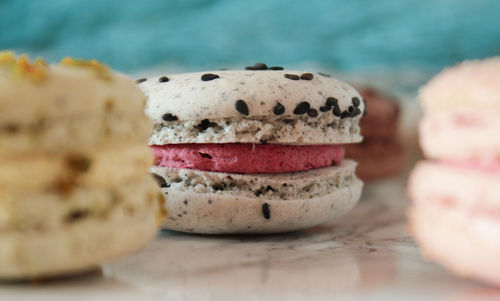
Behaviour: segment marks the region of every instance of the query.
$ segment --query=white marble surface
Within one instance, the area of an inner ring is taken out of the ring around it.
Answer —
[[[368,185],[362,200],[354,210],[342,219],[330,224],[299,232],[276,235],[258,236],[211,236],[189,235],[165,231],[143,251],[110,264],[105,265],[101,271],[69,279],[33,284],[0,284],[0,300],[211,300],[440,300],[500,300],[500,291],[475,283],[449,276],[437,266],[423,260],[412,240],[407,234],[404,213],[408,202],[404,194],[404,178]]]

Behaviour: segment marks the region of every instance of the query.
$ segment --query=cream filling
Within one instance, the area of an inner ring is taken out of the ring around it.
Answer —
[[[362,138],[360,134],[359,121],[360,116],[341,119],[330,112],[320,113],[320,117],[312,118],[306,115],[294,116],[251,118],[231,118],[207,120],[173,121],[155,125],[152,136],[149,141],[149,145],[156,145],[186,143],[265,143],[288,144],[315,144],[330,143],[334,144],[360,142]]]
[[[350,160],[344,160],[340,165],[300,172],[275,174],[241,174],[210,172],[187,169],[176,169],[161,167],[152,167],[151,172],[162,178],[157,178],[165,193],[171,190],[182,191],[191,191],[197,193],[222,194],[253,198],[263,197],[272,200],[309,199],[323,196],[341,188],[351,186],[354,182],[359,181],[354,174],[356,163]]]

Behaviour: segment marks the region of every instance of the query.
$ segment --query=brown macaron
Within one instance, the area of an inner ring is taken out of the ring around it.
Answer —
[[[346,157],[354,159],[359,162],[355,173],[362,179],[366,181],[392,176],[400,172],[404,166],[406,159],[405,151],[398,136],[399,106],[396,100],[372,88],[366,87],[358,89],[366,102],[368,114],[360,119],[361,132],[364,138],[362,142],[358,144],[353,144],[346,146]]]

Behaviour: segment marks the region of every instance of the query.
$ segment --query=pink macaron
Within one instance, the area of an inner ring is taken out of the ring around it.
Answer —
[[[478,61],[469,61],[444,71],[431,80],[420,92],[420,97],[423,104],[425,113],[420,125],[420,142],[427,160],[419,163],[412,172],[409,180],[408,189],[412,204],[408,214],[411,231],[426,257],[441,264],[455,275],[473,279],[500,286],[500,113],[500,57]]]

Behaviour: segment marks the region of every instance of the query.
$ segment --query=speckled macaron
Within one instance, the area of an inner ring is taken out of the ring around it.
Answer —
[[[168,214],[164,227],[181,231],[203,233],[267,233],[297,230],[323,223],[350,210],[360,197],[362,182],[354,176],[355,162],[343,159],[344,152],[342,144],[361,142],[359,120],[366,110],[364,101],[357,91],[348,84],[325,75],[301,71],[290,71],[260,63],[241,70],[213,71],[183,74],[170,74],[138,80],[138,84],[148,97],[145,113],[154,121],[154,130],[149,142],[155,151],[156,166],[152,169],[164,194],[169,197],[166,203]]]
[[[153,158],[146,144],[152,128],[151,122],[142,112],[145,102],[145,96],[130,78],[113,72],[97,61],[81,61],[68,58],[55,65],[47,65],[42,59],[31,62],[24,56],[17,56],[11,52],[0,52],[0,281],[34,279],[59,276],[95,268],[101,263],[141,248],[155,235],[164,210],[158,204],[164,200],[148,171]]]

